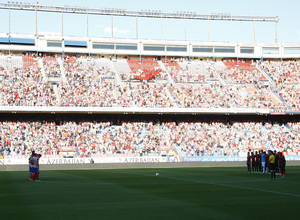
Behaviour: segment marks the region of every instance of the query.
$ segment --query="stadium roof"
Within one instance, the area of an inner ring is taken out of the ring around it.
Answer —
[[[5,3],[0,3],[0,9],[22,10],[29,11],[38,11],[62,13],[90,14],[97,15],[127,16],[132,17],[143,17],[154,18],[177,19],[183,19],[206,20],[211,20],[234,21],[247,21],[270,22],[279,22],[279,16],[242,16],[232,15],[228,13],[213,13],[209,15],[201,14],[194,12],[186,12],[178,11],[170,13],[154,10],[146,10],[134,11],[122,9],[114,8],[108,8],[94,9],[86,7],[78,6],[71,6],[65,5],[64,7],[52,6],[44,6],[36,4],[19,2],[9,2]]]

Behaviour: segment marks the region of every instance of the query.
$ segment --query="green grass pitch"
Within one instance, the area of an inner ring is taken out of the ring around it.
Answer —
[[[0,218],[4,220],[9,219],[113,219],[226,219],[297,219],[300,215],[299,211],[300,197],[300,166],[289,166],[285,177],[280,176],[274,181],[269,180],[270,176],[262,174],[248,174],[245,167],[199,168],[113,169],[40,171],[41,182],[32,182],[28,180],[29,172],[21,171],[6,171],[0,172]],[[158,172],[159,176],[154,175]]]

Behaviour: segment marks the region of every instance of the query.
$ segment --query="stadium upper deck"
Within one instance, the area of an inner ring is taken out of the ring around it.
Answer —
[[[20,55],[0,56],[1,88],[0,99],[3,112],[75,112],[92,113],[153,113],[157,114],[162,113],[201,114],[205,113],[228,114],[271,114],[275,112],[296,114],[299,110],[299,62],[293,61],[277,62],[262,61],[251,62],[240,61],[238,66],[235,60],[223,61],[188,61],[184,59],[173,59],[166,63],[161,61],[145,59],[141,60],[123,59],[112,60],[104,58],[81,56],[64,56],[62,60],[59,54],[37,58],[33,55]]]
[[[1,78],[1,102],[3,112],[72,112],[95,113],[113,113],[195,114],[211,113],[220,114],[271,114],[275,113],[284,114],[295,114],[299,112],[299,73],[298,62],[277,62],[287,60],[296,60],[300,58],[300,43],[256,43],[181,41],[138,39],[127,39],[84,37],[79,37],[47,34],[43,35],[31,35],[7,33],[0,33],[0,52],[9,56],[0,56]],[[25,56],[27,53],[40,56]],[[23,54],[22,57],[15,54]],[[228,60],[232,62],[221,62]]]
[[[191,41],[161,40],[139,39],[96,38],[94,37],[81,37],[54,35],[33,35],[0,33],[0,51],[20,51],[24,52],[31,51],[33,52],[90,54],[102,56],[121,57],[140,56],[145,57],[154,57],[161,60],[170,57],[183,57],[193,59],[204,59],[208,58],[212,60],[219,60],[224,58],[264,59],[272,58],[273,59],[283,59],[300,58],[300,43],[253,43],[231,42],[213,42]]]

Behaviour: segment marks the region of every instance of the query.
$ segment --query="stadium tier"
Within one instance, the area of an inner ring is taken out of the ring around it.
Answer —
[[[275,124],[255,122],[237,122],[230,124],[223,122],[177,122],[173,121],[165,122],[128,122],[124,121],[116,123],[108,122],[93,122],[85,120],[77,121],[62,121],[58,123],[54,121],[24,121],[19,120],[17,121],[6,121],[0,122],[1,134],[1,153],[8,158],[13,158],[29,155],[32,149],[42,153],[46,157],[91,157],[95,158],[100,157],[111,157],[116,156],[123,157],[176,155],[181,156],[245,156],[248,150],[264,150],[269,149],[284,152],[288,155],[296,155],[299,151],[300,127],[300,123]]]
[[[188,61],[181,59],[175,59],[166,63],[156,60],[122,59],[114,61],[104,58],[93,58],[73,56],[66,56],[62,59],[59,55],[51,56],[38,57],[27,55],[0,55],[1,93],[0,106],[13,106],[32,107],[36,106],[47,107],[104,107],[127,108],[149,108],[166,110],[191,108],[196,111],[204,109],[231,110],[250,111],[254,112],[264,110],[268,113],[274,111],[299,111],[299,62],[285,61],[281,62],[257,61],[246,62],[242,61],[238,64],[234,61],[215,62],[211,61]]]
[[[66,55],[63,59],[60,55],[37,57],[29,53],[25,55],[16,54],[0,56],[1,92],[1,106],[22,108],[71,107],[78,113],[76,109],[82,107],[128,108],[145,109],[150,112],[152,108],[167,109],[182,109],[188,113],[190,109],[263,109],[271,111],[285,110],[299,111],[299,93],[298,70],[299,62],[293,61],[278,62],[274,61],[254,61],[250,62],[240,61],[239,66],[234,60],[221,62],[203,61],[187,61],[183,59],[173,59],[166,62],[149,60],[119,59],[115,61],[105,58]],[[183,121],[153,122],[136,121],[132,118],[128,121],[111,122],[80,120],[62,120],[58,125],[57,120],[2,120],[0,124],[1,130],[1,154],[7,158],[29,155],[32,149],[50,157],[110,157],[114,155],[122,156],[151,156],[176,155],[183,157],[196,156],[244,156],[248,150],[270,149],[285,152],[289,155],[299,154],[299,122],[276,123],[244,122],[194,122]],[[159,73],[147,79],[140,79],[135,76],[160,69]]]
[[[23,158],[28,156],[33,148],[47,157],[86,158],[94,158],[131,157],[160,157],[165,156],[182,159],[192,157],[198,158],[228,156],[233,157],[237,160],[245,159],[246,151],[270,149],[285,152],[286,156],[299,155],[299,120],[269,120],[267,116],[278,115],[297,115],[300,111],[300,84],[299,80],[300,62],[294,59],[282,60],[277,57],[273,59],[256,59],[250,55],[243,58],[229,58],[223,54],[218,57],[212,57],[205,54],[201,57],[180,56],[176,51],[164,56],[159,53],[138,55],[129,51],[123,54],[119,51],[115,53],[94,53],[88,54],[80,52],[87,48],[77,48],[78,53],[67,51],[63,53],[52,51],[27,52],[28,46],[13,46],[22,48],[21,52],[2,50],[0,57],[0,94],[1,118],[0,154],[6,158]],[[218,121],[214,118],[204,122],[206,116],[218,116]],[[35,113],[36,117],[30,116],[30,119],[22,113]],[[88,116],[92,114],[102,115],[91,120]],[[245,121],[238,118],[244,115],[251,117]],[[265,115],[265,119],[255,120],[258,115]],[[151,115],[151,119],[144,120],[144,115]],[[46,118],[41,120],[43,113],[49,114]],[[70,46],[65,50],[76,50]],[[237,119],[228,115],[237,115]]]

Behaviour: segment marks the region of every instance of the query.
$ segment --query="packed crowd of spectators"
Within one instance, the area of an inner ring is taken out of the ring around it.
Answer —
[[[28,155],[32,149],[45,155],[62,155],[64,148],[73,148],[72,156],[76,157],[107,156],[121,154],[134,154],[142,156],[151,155],[160,155],[159,147],[172,147],[180,156],[238,156],[242,153],[246,153],[250,149],[270,149],[290,154],[299,152],[300,148],[300,122],[294,123],[291,122],[286,124],[253,122],[234,122],[230,123],[216,122],[155,122],[121,122],[116,125],[109,122],[94,122],[84,121],[62,121],[59,123],[43,121],[4,121],[0,122],[0,153],[4,155]]]
[[[216,71],[212,68],[206,68],[208,69],[204,69],[200,72],[197,72],[197,73],[189,71],[183,70],[170,70],[172,77],[176,83],[202,83],[207,82],[208,79],[211,79],[218,80],[218,75]]]
[[[244,152],[248,149],[273,149],[279,151],[295,152],[299,151],[299,134],[294,130],[287,129],[285,125],[281,125],[277,124],[273,125],[267,123],[264,125],[261,123],[236,122],[231,125],[217,122],[209,123],[190,123],[185,122],[178,124],[178,127],[170,132],[174,144],[180,145],[181,151],[189,155],[216,156],[224,155],[225,156],[238,156],[240,152]]]
[[[61,76],[61,72],[60,65],[56,57],[50,56],[46,56],[44,57],[43,58],[43,65],[45,70],[46,76],[47,77],[56,77],[56,78]]]
[[[43,67],[46,73],[46,77],[55,77],[60,79],[54,92],[52,84],[45,79],[34,55],[27,54],[22,56],[14,55],[9,62],[7,56],[1,56],[0,63],[0,76],[1,82],[0,101],[1,105],[24,106],[67,106],[74,107],[78,106],[113,107],[127,107],[170,108],[174,107],[187,108],[261,108],[275,110],[291,110],[296,111],[300,109],[300,87],[299,80],[300,62],[292,61],[268,61],[252,63],[240,62],[238,67],[234,61],[219,62],[201,61],[172,60],[164,63],[169,72],[162,72],[150,81],[140,80],[131,81],[118,76],[108,59],[65,56],[62,67],[55,56],[43,56]],[[158,61],[146,61],[142,64],[134,63],[136,69],[142,66],[158,68]],[[266,75],[270,75],[268,79],[274,82],[268,82]],[[129,68],[127,62],[122,62]],[[259,66],[265,71],[259,71]],[[16,63],[9,66],[12,61]]]
[[[224,80],[227,84],[256,84],[260,83],[262,75],[262,73],[257,70],[251,70],[251,71],[240,68],[232,68],[224,71],[220,71],[220,75]]]
[[[2,106],[56,106],[56,99],[51,83],[44,82],[41,76],[39,67],[35,66],[26,66],[28,67],[16,68],[17,67],[6,69],[7,68],[0,69],[0,72],[2,76],[2,79],[0,83],[1,88],[0,95],[0,102]]]
[[[276,61],[263,61],[260,65],[268,75],[272,78],[276,85],[273,88],[275,93],[277,93],[282,99],[285,104],[285,109],[296,111],[300,109],[300,98],[299,100],[300,94],[300,62],[294,61],[284,61],[280,62]]]
[[[169,70],[174,82],[179,83],[203,83],[207,81],[208,79],[213,80],[218,80],[219,76],[219,75],[216,70],[213,66],[211,62],[205,61],[195,61],[191,62],[181,61],[177,63],[176,61],[170,61],[165,64],[168,70]]]
[[[281,61],[283,62],[266,60],[266,61],[261,62],[260,65],[264,70],[267,73],[271,76],[275,83],[280,84],[280,83],[289,84],[299,84],[300,82],[299,74],[300,72],[300,62],[296,61]]]
[[[275,83],[271,85],[267,84],[263,73],[255,68],[245,68],[246,64],[240,68],[234,65],[229,68],[216,69],[211,62],[199,61],[190,65],[186,60],[173,60],[166,65],[175,83],[167,82],[168,73],[163,72],[150,82],[146,81],[127,81],[117,82],[115,73],[110,67],[109,60],[83,57],[67,57],[62,60],[64,71],[55,57],[44,57],[43,61],[46,77],[61,77],[58,86],[57,98],[52,83],[45,81],[43,77],[35,55],[25,54],[8,60],[6,56],[1,56],[0,63],[0,106],[63,106],[78,107],[82,106],[113,107],[164,108],[178,107],[183,108],[255,108],[300,110],[300,85],[299,80],[300,62],[290,61],[279,62],[271,61],[257,62]],[[60,155],[64,149],[73,149],[72,156],[83,157],[123,154],[152,155],[160,155],[160,146],[173,148],[179,155],[202,156],[237,155],[250,149],[272,149],[278,151],[285,151],[289,153],[298,152],[300,148],[300,123],[277,124],[249,122],[234,122],[230,124],[219,122],[206,123],[202,122],[122,122],[117,125],[107,122],[87,122],[63,121],[59,124],[45,121],[1,121],[0,126],[0,153],[6,155],[28,155],[32,149],[47,155]],[[207,79],[215,79],[216,83],[207,83]],[[220,77],[224,82],[218,81]]]
[[[61,106],[74,107],[78,106],[85,107],[89,106],[106,107],[112,107],[116,103],[114,89],[115,88],[114,73],[107,69],[102,66],[100,66],[93,62],[89,63],[68,62],[64,62],[64,68],[65,72],[66,82],[62,81],[59,86],[59,91],[61,103]]]
[[[277,84],[275,88],[275,90],[278,94],[283,100],[285,104],[286,105],[282,108],[285,109],[286,109],[294,111],[299,111],[300,109],[300,84]]]
[[[169,86],[169,90],[172,95],[174,100],[176,100],[179,107],[186,108],[256,108],[275,109],[280,103],[274,99],[273,95],[268,87],[257,85],[220,85],[204,84],[196,85],[192,84],[188,85],[182,84],[177,84]]]
[[[124,85],[120,85],[116,90],[117,102],[117,106],[126,107],[136,107],[157,108],[169,108],[174,106],[171,97],[168,95],[166,86],[162,84],[156,84],[145,82],[143,83],[131,83]]]

